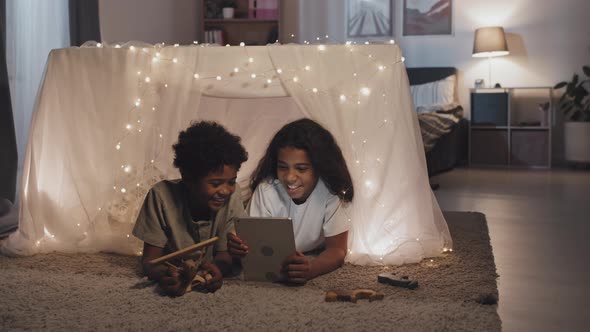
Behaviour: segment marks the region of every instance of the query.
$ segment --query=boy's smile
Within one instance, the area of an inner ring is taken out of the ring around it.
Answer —
[[[189,183],[189,187],[191,192],[192,207],[191,210],[200,212],[201,214],[206,208],[210,213],[215,213],[224,206],[235,191],[236,187],[237,170],[234,166],[224,165],[223,168],[211,171],[208,175],[197,181],[197,183]]]

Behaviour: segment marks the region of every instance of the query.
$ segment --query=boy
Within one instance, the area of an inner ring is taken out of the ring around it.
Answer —
[[[247,160],[247,154],[238,137],[227,132],[225,128],[214,122],[201,121],[194,123],[179,135],[178,143],[173,146],[175,153],[174,166],[180,170],[181,179],[162,181],[154,185],[145,198],[134,228],[133,234],[144,242],[142,261],[144,272],[150,280],[156,280],[167,295],[178,296],[183,294],[187,280],[182,271],[162,264],[152,266],[146,262],[216,236],[220,237],[212,249],[209,249],[200,267],[212,276],[212,280],[207,281],[204,286],[208,291],[214,292],[222,286],[222,273],[226,274],[231,271],[232,258],[227,251],[227,232],[234,233],[234,219],[247,215],[245,214],[239,191],[236,191],[236,176],[241,164]]]

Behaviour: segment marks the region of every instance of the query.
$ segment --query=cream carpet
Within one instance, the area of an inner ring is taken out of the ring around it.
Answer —
[[[334,272],[316,279],[301,287],[289,287],[284,285],[226,280],[222,288],[215,294],[191,293],[179,298],[171,298],[159,295],[154,286],[141,277],[138,258],[106,254],[71,254],[55,253],[23,258],[0,257],[0,331],[21,330],[133,330],[166,331],[189,330],[212,331],[221,330],[254,331],[319,330],[369,331],[379,330],[396,331],[497,331],[501,330],[501,322],[497,313],[497,276],[485,216],[479,213],[445,212],[455,245],[454,251],[444,257],[400,267],[364,267],[348,265]],[[342,302],[328,303],[324,301],[325,291],[333,289],[347,289],[370,288],[385,294],[383,301],[360,300],[355,304]],[[377,275],[385,271],[406,275],[419,282],[418,289],[410,290],[377,283]]]

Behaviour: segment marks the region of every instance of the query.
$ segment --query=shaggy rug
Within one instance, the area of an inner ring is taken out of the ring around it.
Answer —
[[[302,287],[289,287],[285,285],[227,280],[218,292],[211,294],[193,292],[178,298],[170,298],[159,294],[154,285],[141,276],[138,258],[107,254],[43,254],[22,258],[0,257],[0,330],[150,330],[165,331],[188,330],[244,330],[330,330],[361,331],[385,330],[416,331],[471,331],[476,330],[501,331],[501,322],[497,313],[497,276],[485,216],[479,213],[445,212],[455,246],[454,251],[445,256],[399,267],[366,267],[347,264],[337,271],[312,280]],[[358,288],[370,288],[384,294],[384,300],[377,301],[360,300],[356,303],[323,301],[326,291],[334,289],[350,290]],[[377,275],[384,272],[394,272],[418,281],[419,288],[412,290],[377,283]]]

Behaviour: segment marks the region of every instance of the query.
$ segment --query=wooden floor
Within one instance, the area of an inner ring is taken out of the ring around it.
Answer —
[[[498,310],[504,331],[590,331],[590,171],[578,171],[556,170],[550,171],[493,169],[457,169],[430,179],[440,184],[440,188],[435,193],[442,209],[452,211],[476,211],[484,213],[487,219],[499,278],[498,283],[500,298]]]

